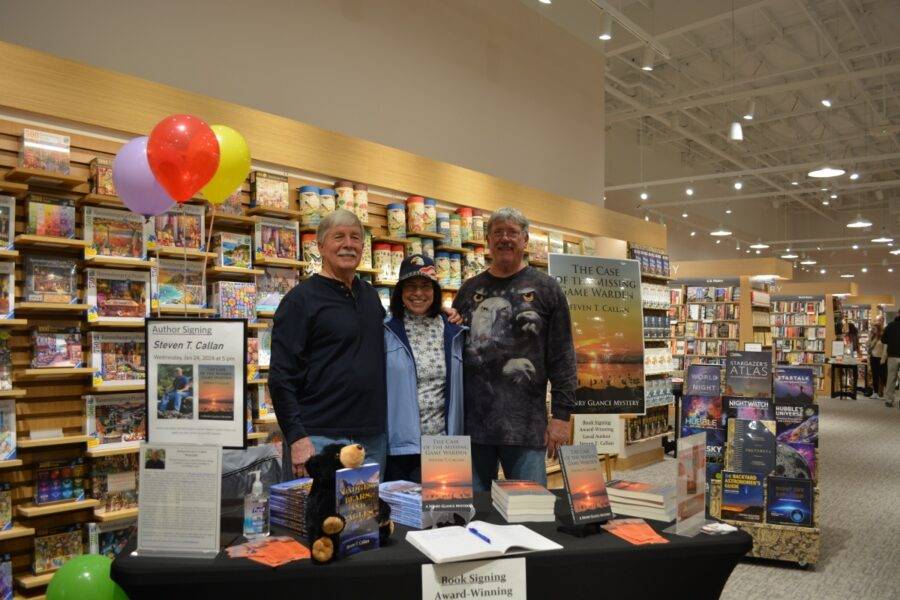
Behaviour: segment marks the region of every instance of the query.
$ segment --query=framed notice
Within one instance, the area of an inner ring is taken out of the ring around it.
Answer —
[[[139,555],[214,558],[219,553],[221,508],[221,474],[222,448],[215,445],[149,444],[143,442],[139,449],[139,490],[138,535],[137,550]]]
[[[146,351],[147,440],[153,444],[164,443],[196,444],[226,448],[246,448],[246,320],[235,319],[149,318],[145,324]]]

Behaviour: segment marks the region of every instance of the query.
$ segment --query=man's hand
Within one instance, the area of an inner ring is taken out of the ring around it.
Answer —
[[[444,307],[443,311],[447,317],[449,322],[455,325],[463,325],[464,320],[461,314],[455,309],[451,307]]]
[[[308,476],[304,465],[308,459],[315,454],[315,450],[309,436],[298,439],[291,444],[291,459],[293,471],[296,477],[303,477]]]
[[[545,443],[547,447],[547,457],[552,459],[556,457],[558,448],[562,445],[566,445],[569,441],[569,437],[570,429],[568,420],[564,420],[551,418],[545,433]]]

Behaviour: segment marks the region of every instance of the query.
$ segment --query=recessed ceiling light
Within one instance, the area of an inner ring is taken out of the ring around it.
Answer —
[[[854,250],[858,250],[859,249],[859,245],[858,244],[854,244],[850,247]]]
[[[694,194],[694,191],[692,187],[688,187],[685,191],[686,195],[691,196]]]
[[[847,223],[846,227],[851,228],[866,228],[872,226],[872,222],[865,218],[863,218],[859,212],[853,221]]]
[[[829,206],[830,205],[830,201],[828,200],[823,200],[822,199],[821,204],[825,206]]]
[[[833,105],[831,99],[825,98],[821,99],[821,103],[824,107],[829,108]]]
[[[742,182],[741,181],[738,181],[734,182],[733,186],[735,190],[741,190],[743,186]]]
[[[691,237],[694,237],[696,235],[696,231],[691,231],[690,234]]]
[[[645,191],[643,191],[642,193],[641,191],[640,198],[642,200],[646,200],[649,198],[649,194]]]
[[[647,46],[644,50],[642,60],[642,64],[641,68],[645,71],[652,71],[654,67],[654,52],[651,47]]]
[[[724,237],[732,235],[732,232],[726,228],[720,225],[717,229],[711,230],[709,235],[719,237]]]
[[[751,245],[750,244],[750,248],[755,249],[765,249],[769,248],[769,245],[764,243],[760,241],[757,241],[757,242]]]
[[[688,213],[683,213],[681,214],[682,218],[686,218],[688,217]]]
[[[842,278],[854,278],[855,276],[854,274],[850,273],[840,274],[841,279]]]
[[[808,177],[819,178],[830,178],[839,176],[844,174],[846,171],[840,168],[824,165],[822,167],[808,172]]]
[[[859,179],[860,175],[856,172],[852,172],[849,176],[851,180],[855,180]]]
[[[890,254],[895,255],[900,255],[900,248],[893,250],[890,251]]]
[[[613,30],[613,21],[611,16],[608,12],[604,12],[603,16],[601,19],[600,32],[598,36],[598,39],[605,41],[611,40],[613,36],[612,34]]]
[[[727,208],[725,212],[730,215],[731,213],[732,215],[732,210],[731,208]]]
[[[789,250],[787,250],[786,253],[781,255],[782,260],[783,259],[792,260],[798,258],[797,254],[793,253]]]
[[[890,273],[893,273],[893,268],[889,268],[886,270]]]
[[[761,250],[755,250],[755,254],[757,254],[757,255],[761,253]]]
[[[862,267],[861,270],[861,272],[865,273],[869,272],[868,271],[867,267]]]
[[[552,0],[539,0],[540,2],[540,3],[549,5],[550,3],[551,5]]]
[[[806,259],[800,261],[801,266],[802,265],[811,265],[818,264],[816,260],[810,258],[806,258]]]
[[[825,274],[827,272],[826,269],[823,268],[819,270],[820,274]]]
[[[648,222],[649,222],[650,219],[649,214],[645,214],[644,216],[644,220]]]
[[[716,244],[720,244],[721,242],[720,238],[719,240],[718,238],[716,241]]]
[[[743,118],[745,120],[753,120],[755,113],[755,101],[751,99],[747,102],[746,110],[744,111]]]

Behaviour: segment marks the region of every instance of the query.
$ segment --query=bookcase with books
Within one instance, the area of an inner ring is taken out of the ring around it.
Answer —
[[[284,294],[309,274],[293,226],[301,237],[315,232],[315,223],[304,221],[301,188],[315,187],[327,196],[336,179],[294,167],[285,177],[290,195],[252,200],[253,188],[247,180],[214,212],[201,197],[152,220],[146,230],[116,195],[109,164],[121,145],[91,132],[90,125],[57,122],[80,132],[65,136],[65,155],[37,156],[29,149],[29,168],[9,168],[17,159],[11,152],[0,168],[0,262],[0,323],[0,469],[0,483],[12,483],[13,532],[0,538],[0,554],[11,554],[14,585],[25,598],[43,593],[50,573],[34,574],[34,532],[59,527],[86,532],[90,523],[124,522],[138,515],[133,496],[109,499],[108,488],[98,487],[100,499],[87,496],[49,514],[35,506],[30,495],[36,484],[36,466],[50,458],[83,464],[86,471],[130,480],[137,444],[146,435],[141,331],[147,314],[204,317],[250,306],[235,284],[255,285],[255,316],[249,315],[248,423],[250,444],[270,443],[280,451],[280,434],[267,393],[267,368],[273,312]],[[354,203],[342,205],[355,211],[369,232],[359,275],[371,282],[379,258],[373,255],[373,242],[386,240],[403,254],[434,252],[445,240],[444,233],[428,230],[413,235],[388,229],[387,204],[405,200],[408,194],[359,183],[352,186]],[[471,277],[484,269],[484,226],[489,214],[484,210],[468,224],[473,230],[458,245],[466,250],[461,273]],[[264,242],[275,249],[260,262],[247,247],[247,236],[255,233],[255,224],[279,219],[293,224],[287,233],[275,231]],[[576,254],[594,254],[594,232],[548,236],[548,249]],[[23,124],[0,118],[0,138],[8,149],[22,145]],[[666,243],[661,227],[658,236],[646,235],[646,223],[626,220],[621,235]],[[64,164],[67,172],[55,178],[34,176]],[[444,201],[434,203],[440,212],[453,212],[463,207]],[[15,231],[28,231],[30,216],[36,232],[16,241]],[[44,361],[50,356],[65,355],[65,367]],[[38,197],[59,199],[36,211]],[[655,389],[655,399],[665,408],[664,388]],[[460,283],[444,285],[450,301]],[[215,255],[208,240],[219,233],[218,244]],[[94,275],[94,287],[89,299],[88,275]],[[12,181],[7,174],[16,172],[22,183]],[[558,226],[571,228],[573,222],[562,219]],[[666,315],[662,305],[650,314]],[[666,278],[655,278],[654,285],[665,285]],[[544,266],[540,258],[532,257],[533,265]],[[41,349],[41,356],[32,356],[31,348]],[[29,193],[36,202],[26,204]]]
[[[741,329],[741,310],[742,286],[739,278],[723,278],[709,277],[674,281],[670,288],[671,305],[668,312],[670,333],[669,345],[673,356],[675,371],[682,377],[690,364],[723,364],[728,352],[739,348]]]
[[[774,295],[772,301],[772,311],[770,315],[771,331],[774,347],[774,360],[777,365],[804,366],[810,367],[813,371],[816,392],[823,395],[829,388],[830,374],[826,366],[831,347],[831,342],[835,339],[832,294],[820,295]]]

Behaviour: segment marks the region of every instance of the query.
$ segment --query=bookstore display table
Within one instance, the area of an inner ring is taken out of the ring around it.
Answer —
[[[855,400],[858,374],[858,364],[854,363],[847,363],[831,362],[832,369],[831,386],[830,394],[832,398],[840,398],[845,397]]]
[[[429,562],[426,557],[405,541],[407,527],[397,526],[390,546],[362,553],[325,565],[315,565],[310,560],[297,561],[274,569],[245,559],[230,559],[223,553],[213,560],[130,556],[135,544],[134,538],[113,563],[111,577],[121,585],[131,600],[167,598],[267,598],[298,597],[336,600],[389,598],[416,599],[421,598],[421,565]],[[743,531],[723,536],[700,534],[693,538],[662,534],[671,542],[666,544],[634,546],[608,533],[579,538],[557,532],[555,523],[526,523],[528,527],[564,546],[564,550],[526,554],[528,599],[595,596],[633,598],[669,597],[682,595],[695,599],[718,598],[730,574],[738,562],[752,547],[752,538]],[[492,507],[489,492],[476,496],[477,518],[500,524],[504,521]],[[234,528],[222,533],[221,544],[230,545],[241,540]],[[662,523],[650,522],[658,532],[666,527]],[[276,527],[273,535],[287,535]],[[557,501],[557,515],[564,503]]]

